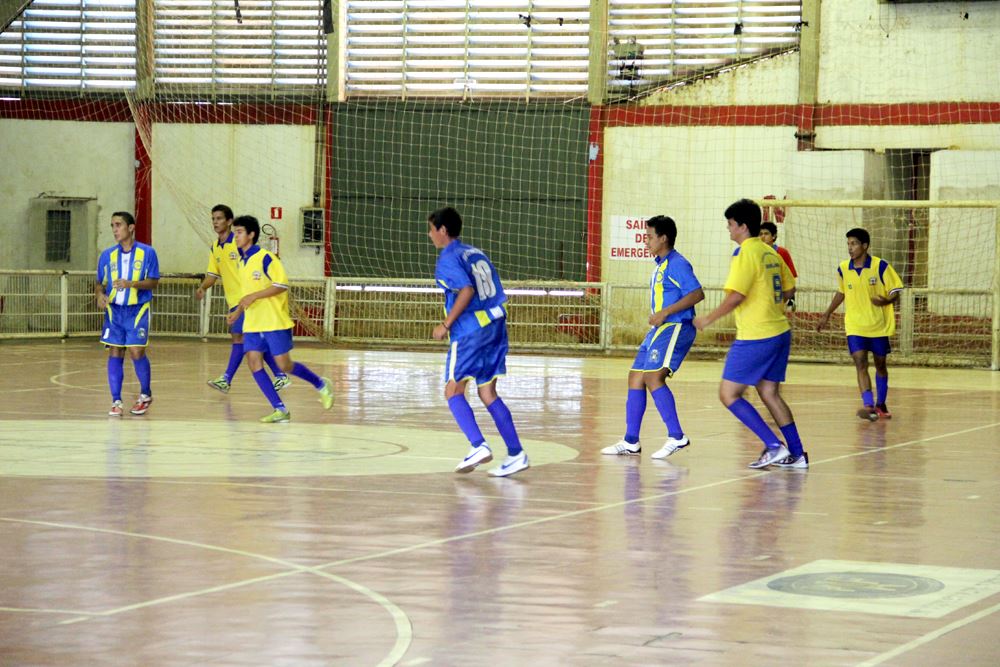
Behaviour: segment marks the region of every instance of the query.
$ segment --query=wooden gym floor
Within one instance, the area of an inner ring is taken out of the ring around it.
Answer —
[[[809,472],[748,470],[759,447],[715,398],[721,362],[687,362],[671,384],[692,446],[663,462],[650,460],[665,434],[650,400],[640,457],[613,458],[598,453],[622,434],[627,359],[512,356],[500,390],[514,415],[534,467],[510,479],[450,472],[467,449],[442,396],[443,350],[431,353],[349,351],[299,345],[292,355],[335,382],[337,403],[327,414],[301,379],[285,391],[293,423],[266,427],[255,420],[270,410],[244,367],[227,396],[204,385],[225,367],[228,344],[157,340],[150,346],[155,401],[146,417],[109,418],[104,352],[94,341],[0,343],[0,656],[1,665],[404,665],[997,665],[1000,654],[1000,374],[977,370],[891,369],[891,421],[860,422],[853,369],[847,364],[793,365],[785,391],[812,459]],[[480,423],[499,455],[504,450],[484,409],[473,401]],[[134,372],[126,362],[126,403],[136,395]]]

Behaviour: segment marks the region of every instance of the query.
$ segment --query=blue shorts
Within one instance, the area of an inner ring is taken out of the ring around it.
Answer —
[[[693,344],[697,331],[688,320],[682,323],[666,323],[651,329],[638,349],[636,356],[631,368],[632,371],[652,372],[666,369],[668,378],[672,376],[679,368],[683,360]]]
[[[233,323],[229,325],[229,330],[231,334],[243,334],[243,327],[245,316],[245,312],[241,312],[240,316]],[[229,313],[231,313],[239,307],[237,306],[230,308]]]
[[[885,357],[891,352],[891,348],[888,336],[876,337],[869,337],[850,335],[846,337],[849,351],[852,355],[856,352],[861,351],[870,351],[876,356]]]
[[[727,355],[722,376],[724,380],[755,387],[762,379],[774,382],[784,382],[792,338],[790,330],[779,335],[769,338],[754,340],[738,340],[734,341]]]
[[[445,380],[458,382],[468,379],[473,379],[477,385],[489,384],[492,380],[506,373],[505,361],[509,346],[505,319],[501,318],[481,329],[450,343],[446,364]]]
[[[148,341],[150,322],[150,302],[142,304],[132,305],[117,305],[112,303],[108,305],[105,311],[105,319],[101,342],[107,346],[116,347],[143,347],[147,345]]]
[[[292,328],[287,329],[262,332],[244,332],[244,352],[253,351],[263,353],[269,352],[274,357],[287,353],[293,348],[292,335]]]

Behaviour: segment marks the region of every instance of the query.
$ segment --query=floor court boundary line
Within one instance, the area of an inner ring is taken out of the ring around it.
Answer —
[[[1000,603],[980,611],[923,635],[907,643],[858,664],[857,667],[873,667],[937,639],[949,633],[1000,611]]]
[[[210,590],[190,592],[138,603],[117,609],[98,612],[86,617],[61,621],[60,626],[125,612],[209,593],[243,586],[263,580],[274,579],[295,574],[309,574],[338,583],[359,593],[375,602],[390,615],[396,630],[396,640],[389,654],[378,663],[379,667],[395,665],[405,654],[412,641],[412,625],[406,613],[389,599],[376,591],[338,575],[322,571],[317,568],[253,552],[186,540],[141,533],[63,523],[0,517],[1,522],[25,524],[108,534],[163,542],[252,558],[285,567],[290,570],[248,580],[218,586]]]

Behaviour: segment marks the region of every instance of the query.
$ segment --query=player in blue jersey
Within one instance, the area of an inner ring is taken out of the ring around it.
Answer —
[[[764,448],[760,456],[748,467],[763,468],[772,465],[781,467],[808,469],[808,456],[804,451],[791,410],[780,394],[780,383],[784,383],[791,342],[791,329],[783,306],[791,297],[795,283],[787,264],[774,250],[759,238],[762,217],[760,207],[750,199],[741,199],[728,207],[725,212],[731,240],[739,244],[732,257],[723,302],[709,314],[696,317],[692,323],[700,331],[730,312],[735,312],[737,335],[727,355],[719,390],[720,401],[763,442]],[[754,387],[786,439],[787,447],[743,396],[749,386]]]
[[[476,381],[479,396],[495,423],[507,449],[507,459],[488,473],[493,476],[505,477],[529,468],[529,460],[521,445],[510,411],[496,392],[497,378],[506,372],[505,360],[508,349],[506,322],[506,297],[497,271],[484,252],[459,240],[464,221],[453,207],[443,207],[431,213],[428,219],[428,236],[440,252],[435,269],[435,280],[445,293],[445,318],[431,333],[438,341],[448,336],[450,341],[445,372],[445,396],[453,416],[470,443],[470,450],[454,471],[465,474],[492,460],[492,451],[485,441],[465,394],[468,380]]]
[[[691,444],[680,425],[673,394],[665,382],[676,373],[695,340],[696,332],[691,322],[695,315],[694,305],[705,299],[703,289],[687,259],[674,249],[677,232],[676,223],[670,217],[659,215],[647,220],[646,246],[656,261],[650,281],[650,329],[639,348],[629,373],[626,406],[626,430],[623,440],[601,450],[604,455],[640,455],[639,432],[646,407],[648,391],[668,431],[666,443],[651,456],[655,459],[663,459]]]
[[[112,213],[111,228],[116,244],[102,252],[98,261],[94,292],[98,308],[104,311],[105,316],[101,342],[109,349],[107,371],[112,404],[108,414],[113,417],[121,417],[125,411],[121,396],[124,373],[124,360],[127,350],[140,384],[140,393],[130,411],[133,415],[142,415],[147,412],[152,401],[150,362],[145,352],[150,330],[152,290],[156,288],[160,277],[157,256],[152,247],[134,239],[135,220],[131,213],[120,211]]]
[[[242,297],[227,319],[230,324],[244,316],[244,344],[248,365],[258,386],[272,405],[273,412],[259,420],[264,423],[280,423],[290,421],[290,413],[279,397],[275,388],[263,367],[264,353],[270,353],[282,371],[288,372],[307,381],[317,389],[323,409],[330,409],[333,403],[332,384],[328,379],[319,377],[304,364],[291,360],[293,322],[290,315],[288,297],[288,280],[281,261],[273,254],[259,247],[257,243],[260,233],[259,221],[251,216],[239,216],[233,222],[234,241],[241,252],[239,272]]]
[[[196,297],[199,301],[204,298],[206,289],[214,285],[221,277],[225,298],[230,312],[235,310],[242,296],[239,276],[240,254],[232,233],[233,213],[229,206],[219,204],[212,208],[212,225],[218,241],[212,244],[205,277],[196,291]],[[229,393],[232,379],[244,358],[243,329],[244,317],[240,317],[230,324],[232,343],[231,353],[226,371],[218,378],[208,381],[208,385],[224,393]],[[276,391],[280,391],[291,384],[290,379],[281,370],[270,353],[264,353],[263,358],[275,377],[273,384]]]

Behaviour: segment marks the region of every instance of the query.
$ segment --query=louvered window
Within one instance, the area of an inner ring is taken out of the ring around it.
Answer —
[[[0,35],[0,89],[45,88],[88,90],[127,89],[135,86],[135,0],[34,0],[19,18]]]

